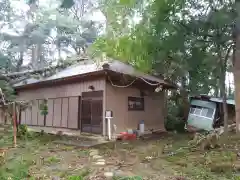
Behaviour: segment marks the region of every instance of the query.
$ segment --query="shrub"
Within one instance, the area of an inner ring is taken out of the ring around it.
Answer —
[[[185,122],[182,120],[177,120],[175,123],[175,127],[174,127],[177,132],[181,133],[185,132]]]
[[[27,125],[19,125],[18,130],[18,136],[21,137],[26,137],[28,134],[28,130]]]
[[[176,131],[180,133],[186,132],[185,131],[184,126],[185,128],[185,122],[183,120],[175,118],[176,119],[172,118],[167,118],[167,120],[165,122],[165,127],[167,131]]]

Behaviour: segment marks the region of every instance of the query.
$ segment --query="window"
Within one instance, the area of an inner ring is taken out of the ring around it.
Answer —
[[[128,97],[128,110],[131,111],[143,111],[144,109],[144,97]]]
[[[206,108],[202,108],[201,115],[202,116],[206,116],[208,111],[208,109]]]
[[[213,117],[214,109],[205,107],[195,106],[191,106],[190,113],[191,114],[192,114],[204,117],[211,118]]]
[[[198,106],[195,110],[194,114],[198,115],[202,114],[201,113],[202,108],[198,108]]]
[[[194,113],[195,109],[196,108],[191,107],[190,112],[192,115]]]
[[[208,109],[208,113],[207,111],[206,117],[212,118],[214,111],[213,109],[209,108]]]

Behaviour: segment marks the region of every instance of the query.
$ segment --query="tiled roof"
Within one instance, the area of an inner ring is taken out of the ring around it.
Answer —
[[[223,101],[223,99],[221,98],[210,98],[210,101],[217,102],[218,102],[222,103]],[[235,100],[231,99],[228,99],[226,100],[227,104],[235,105]]]
[[[58,72],[50,77],[37,79],[31,78],[28,79],[21,82],[17,84],[15,84],[15,87],[31,84],[33,84],[46,81],[55,80],[64,78],[79,75],[98,71],[103,70],[102,64],[108,64],[108,69],[112,71],[117,72],[128,75],[144,79],[150,81],[163,84],[170,84],[162,79],[151,75],[146,74],[136,70],[133,66],[124,63],[116,60],[110,61],[97,62],[88,60],[89,61],[84,61],[74,65],[70,66],[67,68]]]
[[[197,96],[190,96],[190,98],[193,98],[202,99],[206,98],[210,101],[214,102],[223,103],[223,98],[217,97],[211,97],[205,94],[201,94]],[[226,102],[228,104],[235,105],[235,100],[233,99],[227,99]]]

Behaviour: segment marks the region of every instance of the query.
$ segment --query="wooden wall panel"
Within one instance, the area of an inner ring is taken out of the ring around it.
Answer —
[[[70,97],[69,100],[69,107],[68,122],[68,128],[70,128],[77,129],[78,127],[78,97]]]
[[[32,107],[30,107],[26,109],[25,112],[25,123],[28,125],[33,125],[32,122]]]
[[[62,98],[57,98],[59,99],[54,99],[54,106],[53,115],[54,113],[53,118],[53,127],[59,127],[61,126],[61,122],[62,120],[61,118],[62,114],[61,116],[62,112]]]
[[[21,124],[26,124],[26,111],[24,110],[22,111],[21,112],[21,118],[20,116],[21,120]]]
[[[68,124],[68,109],[69,111],[68,106],[69,106],[68,103],[68,98],[62,98],[62,120],[61,127],[65,127],[66,128]]]
[[[83,81],[76,83],[64,85],[58,85],[51,87],[47,87],[20,91],[19,90],[17,99],[20,100],[27,100],[38,99],[42,99],[47,98],[45,99],[54,98],[66,97],[73,96],[81,96],[83,92],[92,91],[88,89],[90,85],[91,86],[94,86],[95,90],[95,91],[104,90],[105,88],[105,78],[100,78],[102,79],[91,81]]]
[[[113,117],[112,123],[116,125],[117,127],[117,133],[118,133],[125,130],[130,128],[134,129],[139,126],[138,125],[141,120],[144,120],[144,122],[147,128],[156,130],[165,131],[164,122],[164,115],[163,111],[164,99],[164,93],[162,92],[158,92],[157,95],[151,94],[149,92],[149,96],[144,96],[145,102],[145,110],[143,111],[128,111],[127,100],[129,96],[138,97],[139,97],[140,94],[138,89],[132,88],[116,88],[111,85],[112,84],[107,84],[106,89],[106,109],[111,111],[112,109],[114,118]]]
[[[44,115],[42,115],[42,110],[41,112],[40,106],[43,102],[43,100],[38,100],[38,125],[40,126],[44,126]]]
[[[35,100],[32,106],[32,125],[38,125],[38,102],[39,101]]]
[[[53,124],[53,99],[48,99],[48,115],[46,117],[46,126],[52,126]]]

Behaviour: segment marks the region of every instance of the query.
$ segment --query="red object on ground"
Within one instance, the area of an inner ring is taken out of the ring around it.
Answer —
[[[116,138],[119,140],[136,140],[137,136],[136,138],[136,134],[129,134],[126,132],[121,132],[119,136]]]

